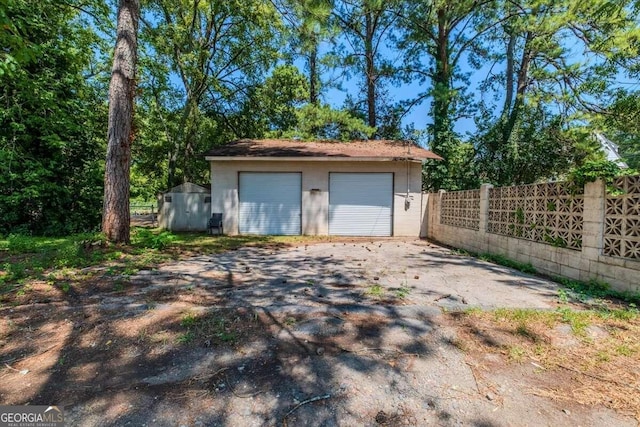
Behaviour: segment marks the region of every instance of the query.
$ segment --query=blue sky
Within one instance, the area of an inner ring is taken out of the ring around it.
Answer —
[[[420,104],[414,105],[407,115],[403,118],[403,126],[413,123],[417,130],[424,130],[426,126],[432,122],[430,111],[430,98],[426,98]],[[357,78],[343,79],[342,84],[344,90],[334,89],[330,89],[323,95],[324,101],[337,108],[342,107],[348,92],[356,96],[359,92]],[[419,93],[425,92],[428,88],[429,81],[422,84],[416,82],[411,83],[405,83],[398,87],[390,87],[390,92],[396,102],[398,101],[411,99]],[[479,91],[476,90],[474,86],[479,84],[486,76],[487,70],[483,69],[479,70],[463,69],[464,72],[471,72],[469,93],[477,102],[480,97]],[[476,128],[474,121],[470,118],[465,118],[457,121],[454,129],[464,137],[469,133],[473,133]]]
[[[336,108],[342,107],[348,94],[357,97],[361,91],[360,85],[361,80],[360,76],[345,77],[343,69],[325,71],[322,76],[323,81],[328,82],[334,81],[340,84],[341,89],[329,87],[323,94],[323,101]],[[430,111],[431,98],[425,98],[422,102],[413,106],[403,120],[403,126],[413,123],[416,130],[423,130],[432,122]],[[415,81],[411,83],[403,83],[398,86],[389,85],[388,89],[395,102],[414,99],[417,95],[425,92],[429,89],[430,81],[422,83]],[[468,94],[474,97],[474,101],[479,101],[481,94],[476,88],[487,76],[490,66],[486,66],[478,70],[470,67],[464,55],[460,60],[461,73],[470,73]],[[476,127],[473,118],[462,118],[455,123],[455,130],[464,138],[475,131]],[[387,59],[391,59],[398,67],[402,57],[388,47],[383,47],[380,53]],[[293,63],[304,73],[305,65],[301,59]],[[328,44],[321,49],[321,54],[325,54],[331,50],[332,46]],[[494,73],[499,72],[502,68],[498,65],[493,68]],[[356,70],[352,70],[350,74],[355,74]]]

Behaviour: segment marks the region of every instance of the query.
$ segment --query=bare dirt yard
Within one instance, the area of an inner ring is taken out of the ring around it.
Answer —
[[[155,267],[113,275],[107,264],[83,268],[80,279],[66,286],[35,280],[25,292],[6,297],[0,309],[0,403],[5,404],[56,404],[65,408],[69,426],[536,426],[637,426],[640,419],[640,322],[636,310],[607,303],[608,310],[595,310],[575,300],[555,283],[457,253],[425,241],[386,239],[378,240],[337,240],[257,247],[241,247],[218,254],[194,253],[163,261]]]

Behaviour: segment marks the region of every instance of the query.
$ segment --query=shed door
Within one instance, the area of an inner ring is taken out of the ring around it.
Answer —
[[[210,208],[210,204],[204,204],[206,194],[200,193],[169,193],[166,195],[171,197],[171,202],[164,202],[163,210],[167,218],[167,229],[174,231],[206,231]]]
[[[263,173],[241,172],[239,176],[239,233],[244,234],[277,235],[301,235],[301,173]]]
[[[329,235],[368,236],[392,236],[393,173],[331,173],[329,189]]]

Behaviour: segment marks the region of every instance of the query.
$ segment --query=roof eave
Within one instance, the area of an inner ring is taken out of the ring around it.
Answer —
[[[371,162],[394,161],[408,161],[421,163],[428,159],[425,158],[405,157],[364,157],[342,156],[306,156],[292,157],[284,156],[280,157],[276,156],[205,156],[206,161],[322,161],[346,161]]]

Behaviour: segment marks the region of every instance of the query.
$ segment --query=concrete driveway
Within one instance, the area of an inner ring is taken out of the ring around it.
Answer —
[[[212,256],[200,256],[150,272],[148,277],[170,274],[176,281],[193,286],[218,287],[239,305],[249,305],[277,310],[336,310],[371,310],[371,302],[383,311],[393,307],[445,307],[450,309],[481,308],[519,308],[552,309],[558,306],[557,284],[552,282],[467,256],[457,254],[449,249],[418,240],[381,240],[314,244],[282,249],[245,248]]]
[[[442,313],[444,309],[512,307],[550,309],[558,306],[557,287],[554,283],[454,253],[450,250],[418,240],[379,239],[321,243],[282,248],[245,248],[220,254],[195,256],[129,277],[132,285],[126,295],[95,297],[96,327],[110,327],[100,336],[120,346],[123,356],[114,359],[109,383],[126,384],[126,388],[111,386],[93,394],[64,396],[72,425],[296,426],[309,425],[327,426],[430,425],[444,426],[635,425],[633,420],[606,408],[556,401],[534,394],[540,374],[535,364],[506,366],[493,359],[470,361],[457,344],[457,327]],[[233,344],[212,344],[207,341],[195,341],[185,345],[163,338],[172,331],[184,330],[185,314],[215,316],[239,336]],[[494,364],[500,368],[482,368]]]

